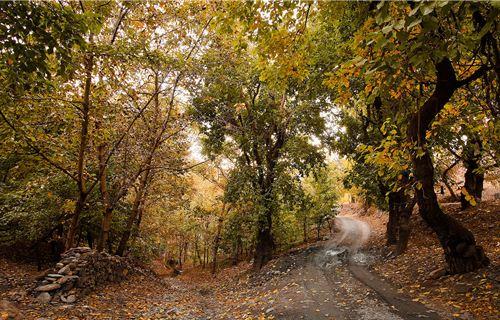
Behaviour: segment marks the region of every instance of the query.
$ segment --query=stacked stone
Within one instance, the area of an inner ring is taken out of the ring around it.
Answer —
[[[37,294],[37,299],[44,303],[60,301],[67,303],[72,303],[82,296],[87,294],[99,285],[109,282],[115,282],[123,280],[129,272],[130,266],[125,258],[97,252],[87,247],[77,247],[69,250],[62,255],[62,260],[56,264],[55,268],[47,271],[39,280],[38,286],[34,289]]]

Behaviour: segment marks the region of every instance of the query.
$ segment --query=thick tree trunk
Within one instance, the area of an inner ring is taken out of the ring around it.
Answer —
[[[462,210],[466,209],[471,206],[472,197],[477,202],[481,201],[484,181],[484,173],[478,171],[480,166],[482,147],[479,139],[475,138],[476,139],[471,139],[466,148],[464,163],[466,171],[464,176],[465,180],[460,199]]]
[[[395,192],[390,192],[388,197],[389,217],[386,227],[386,241],[387,245],[393,245],[397,244],[398,240],[398,229],[400,217],[399,203],[401,202],[399,195],[399,193]]]
[[[255,251],[253,267],[256,270],[261,269],[267,262],[271,260],[274,250],[275,246],[274,241],[271,230],[271,218],[267,217],[268,222],[267,225],[263,223],[259,224],[259,229],[257,235],[257,241]]]
[[[265,211],[258,221],[258,228],[255,251],[254,260],[253,266],[254,270],[258,270],[262,268],[268,261],[270,261],[273,255],[275,247],[274,239],[272,233],[272,218],[273,214],[271,201],[270,200],[270,189],[266,189],[269,191],[264,193],[265,198],[264,205]]]
[[[416,198],[409,199],[408,195],[404,195],[404,203],[400,209],[398,231],[398,239],[396,251],[396,254],[399,255],[405,252],[408,246],[409,239],[411,230],[410,227],[410,218],[414,207],[416,202]]]
[[[487,265],[489,261],[481,247],[476,245],[473,234],[456,220],[443,212],[440,207],[434,189],[434,169],[429,151],[425,143],[425,135],[437,115],[444,107],[460,84],[457,80],[451,62],[446,58],[436,64],[437,82],[434,92],[411,119],[408,134],[409,141],[418,148],[420,152],[412,152],[412,159],[415,179],[417,183],[416,192],[420,215],[437,235],[444,250],[446,261],[448,265],[447,269],[448,273],[465,273]]]

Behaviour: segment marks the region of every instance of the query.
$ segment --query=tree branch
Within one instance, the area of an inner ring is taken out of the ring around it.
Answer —
[[[458,88],[459,88],[472,82],[478,79],[482,76],[488,71],[492,69],[491,67],[487,67],[483,65],[473,73],[473,74],[466,78],[462,80],[457,81],[456,86]]]
[[[68,176],[72,179],[72,180],[77,181],[77,179],[69,170],[65,168],[61,165],[57,163],[52,160],[42,152],[42,150],[29,141],[29,139],[8,120],[4,113],[0,110],[0,115],[6,124],[15,132],[21,135],[25,141],[26,144],[38,155],[44,160],[48,163]]]

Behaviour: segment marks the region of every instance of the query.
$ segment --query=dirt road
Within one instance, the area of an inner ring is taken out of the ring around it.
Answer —
[[[442,319],[437,313],[403,295],[369,271],[369,266],[372,257],[363,251],[362,246],[369,236],[370,228],[368,224],[353,217],[338,217],[336,221],[337,231],[337,236],[326,244],[312,248],[286,258],[276,266],[279,270],[292,264],[293,268],[287,268],[286,275],[280,277],[266,289],[279,293],[278,298],[269,305],[265,312],[273,315],[278,319],[382,319],[388,320],[395,319]]]

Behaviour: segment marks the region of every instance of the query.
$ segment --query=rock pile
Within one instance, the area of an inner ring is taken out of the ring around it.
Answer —
[[[34,290],[37,296],[37,300],[43,303],[59,301],[67,303],[72,303],[82,296],[87,294],[99,285],[108,282],[115,282],[123,280],[130,273],[131,268],[126,258],[110,255],[106,253],[99,253],[87,247],[77,247],[69,250],[61,255],[62,259],[55,267],[56,268],[47,270],[38,280],[37,286]]]

